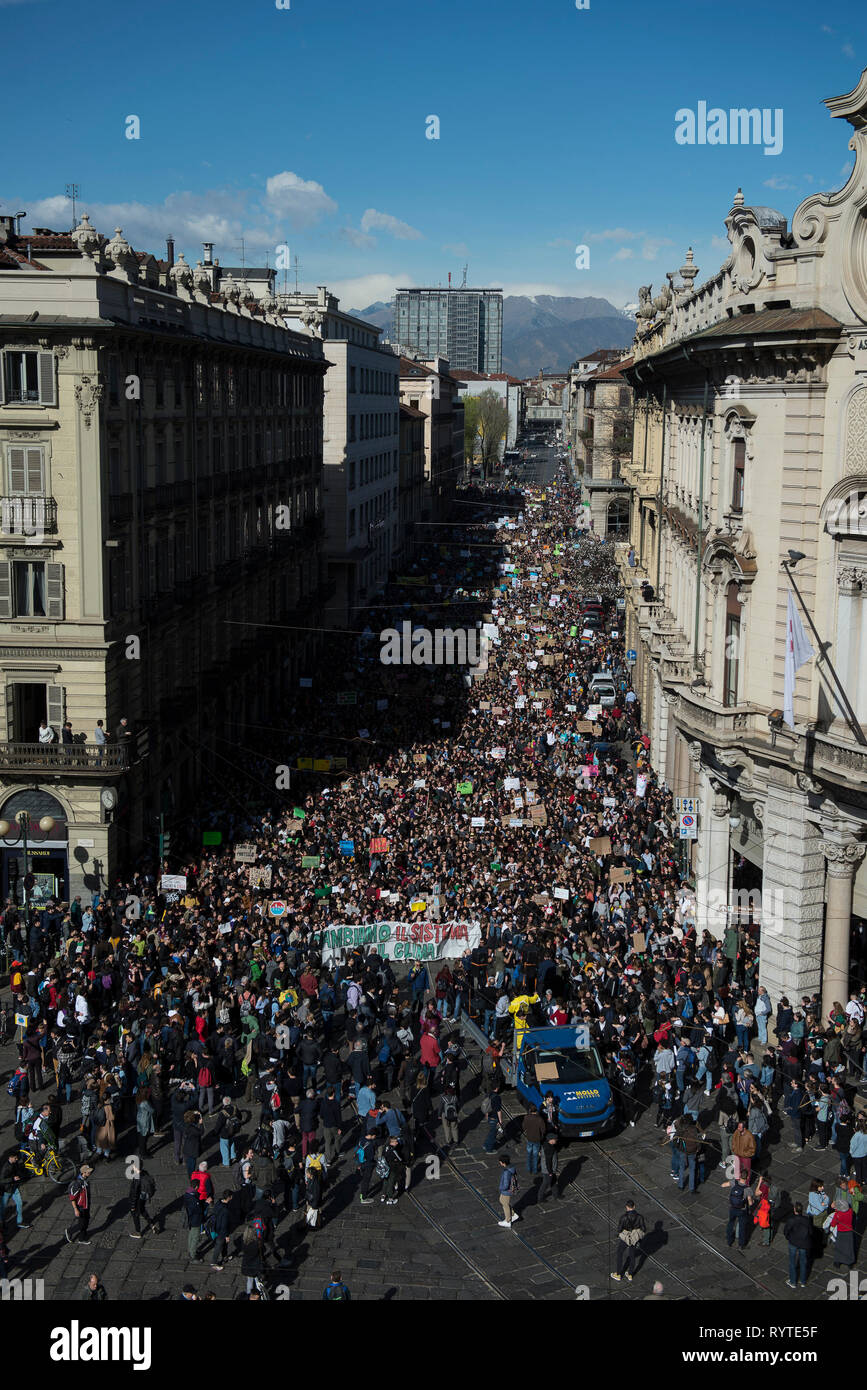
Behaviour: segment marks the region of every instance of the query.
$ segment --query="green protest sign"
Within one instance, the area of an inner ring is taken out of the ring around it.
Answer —
[[[457,783],[457,792],[465,795],[467,794],[471,794],[473,790],[473,783],[470,781],[464,781]]]
[[[330,896],[332,892],[332,888],[329,884],[314,890],[314,897],[319,898]]]
[[[500,862],[491,862],[490,867],[491,871],[499,871],[502,867]]]
[[[312,855],[308,856],[302,856],[301,865],[304,868],[319,868],[321,861],[321,856],[317,855]]]
[[[293,818],[298,820],[302,820],[306,819],[306,813],[303,809],[299,807],[295,807],[293,810]]]
[[[222,841],[222,833],[219,831],[203,831],[202,836],[202,842],[203,846],[212,845],[220,845]]]

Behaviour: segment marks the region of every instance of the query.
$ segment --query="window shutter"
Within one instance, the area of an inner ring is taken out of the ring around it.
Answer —
[[[0,405],[5,404],[5,390],[6,368],[6,359],[4,354],[0,353]]]
[[[44,478],[44,450],[40,447],[27,447],[26,452],[26,490],[29,495],[41,496],[45,493]]]
[[[6,739],[11,742],[16,739],[16,734],[21,732],[15,729],[14,699],[15,693],[15,685],[11,682],[7,682],[6,687]]]
[[[21,447],[10,447],[7,451],[8,473],[9,490],[11,495],[25,495],[27,488],[26,450]]]
[[[54,730],[59,741],[61,731],[65,718],[65,687],[49,684],[46,688],[47,698],[47,719],[49,724]]]
[[[14,615],[13,609],[12,564],[8,561],[1,561],[0,566],[0,619],[11,619]]]
[[[52,352],[39,352],[38,357],[39,387],[39,400],[42,405],[56,405],[54,356]]]
[[[55,563],[46,563],[46,617],[50,619],[64,619],[64,565]]]

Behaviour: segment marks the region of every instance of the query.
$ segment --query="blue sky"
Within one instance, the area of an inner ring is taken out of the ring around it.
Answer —
[[[110,236],[118,223],[135,248],[162,254],[169,233],[193,262],[209,239],[223,263],[238,264],[240,237],[246,239],[248,263],[274,262],[277,244],[288,243],[305,287],[327,282],[351,308],[389,297],[396,283],[443,283],[469,262],[469,283],[502,284],[508,293],[602,294],[620,307],[680,265],[691,242],[702,281],[727,258],[724,219],[740,184],[748,204],[771,204],[789,217],[804,196],[841,187],[851,166],[848,124],[830,119],[821,99],[853,89],[867,63],[867,9],[862,0],[834,0],[821,7],[804,0],[692,0],[688,3],[594,0],[582,11],[570,0],[293,0],[281,11],[272,0],[151,2],[142,10],[62,4],[55,0],[0,0],[5,52],[26,80],[8,95],[0,193],[2,212],[29,211],[27,226],[69,227],[65,184],[74,179],[93,224]],[[679,145],[674,139],[676,111],[706,106],[783,109],[783,149],[777,156],[751,145]],[[589,269],[575,269],[575,247],[590,247]],[[141,120],[139,140],[124,137],[129,114]],[[426,117],[439,117],[440,139],[426,139]]]

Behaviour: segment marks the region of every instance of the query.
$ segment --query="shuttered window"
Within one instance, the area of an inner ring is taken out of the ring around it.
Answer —
[[[46,491],[45,482],[45,466],[44,449],[40,447],[26,447],[12,446],[7,448],[7,483],[8,493],[15,496],[36,495],[44,495]]]
[[[35,403],[54,406],[56,399],[54,358],[52,352],[8,351],[3,354],[3,370],[4,398],[6,403]]]
[[[46,688],[47,700],[47,716],[49,725],[59,734],[66,717],[65,692],[65,687],[49,684]]]

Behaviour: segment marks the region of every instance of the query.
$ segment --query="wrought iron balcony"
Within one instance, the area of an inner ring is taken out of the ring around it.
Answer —
[[[51,497],[30,495],[26,496],[17,495],[0,497],[0,537],[32,537],[57,534],[57,501]]]
[[[126,747],[85,743],[48,743],[0,742],[0,772],[31,772],[43,775],[48,772],[67,773],[73,776],[86,775],[104,776],[108,773],[124,771],[129,767],[130,750]]]

